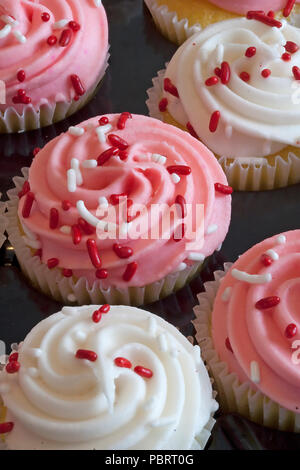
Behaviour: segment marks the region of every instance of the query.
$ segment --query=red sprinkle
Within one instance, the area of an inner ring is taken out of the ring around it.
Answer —
[[[170,79],[169,78],[165,78],[164,81],[164,90],[174,96],[178,98],[179,98],[178,90],[177,89],[172,83]]]
[[[114,244],[113,247],[113,249],[117,256],[122,259],[126,259],[132,256],[133,255],[133,251],[132,248],[124,246],[122,246],[118,244]]]
[[[118,155],[121,160],[123,161],[127,159],[128,157],[128,152],[126,151],[119,151],[119,155]]]
[[[233,353],[233,351],[229,338],[227,337],[225,341],[225,345],[228,350],[232,353]]]
[[[79,225],[74,224],[76,225],[73,225],[71,230],[72,232],[72,238],[74,245],[77,245],[81,242],[82,236],[81,230],[79,226]]]
[[[261,261],[264,266],[269,267],[273,262],[272,258],[268,255],[267,254],[263,254],[261,257]]]
[[[210,132],[214,133],[217,129],[220,118],[221,115],[219,111],[214,111],[216,112],[213,112],[210,119],[209,128]]]
[[[84,359],[94,362],[96,361],[98,357],[96,353],[93,351],[80,349],[76,351],[75,357],[79,359]]]
[[[300,80],[300,71],[299,67],[295,66],[294,65],[292,69],[294,77],[296,80]]]
[[[14,362],[10,362],[7,364],[5,369],[7,373],[11,374],[16,373],[19,371],[20,367],[20,363],[17,361],[12,361]]]
[[[10,361],[8,362],[14,362],[18,361],[19,354],[16,352],[11,354],[10,355],[8,360]]]
[[[219,183],[215,183],[215,190],[223,194],[230,195],[233,193],[233,188],[230,186]]]
[[[118,155],[119,151],[120,150],[116,147],[110,147],[110,148],[101,153],[97,159],[98,166],[102,166],[103,165],[113,156],[114,156]]]
[[[91,225],[85,220],[82,218],[78,218],[78,224],[82,231],[87,235],[91,235],[95,233],[95,228]]]
[[[33,193],[30,190],[28,193],[27,191],[26,197],[22,211],[22,214],[23,218],[27,218],[31,215],[30,214],[35,197]]]
[[[267,13],[267,17],[268,16],[271,18],[275,18],[275,12],[271,10]]]
[[[27,194],[30,190],[30,185],[28,181],[26,180],[23,185],[22,190],[18,193],[18,197],[20,198]]]
[[[268,309],[277,306],[280,302],[280,298],[277,296],[272,296],[261,299],[257,303],[256,301],[255,307],[260,310]]]
[[[34,157],[40,152],[41,148],[37,147],[35,149],[34,147],[33,154]]]
[[[181,217],[184,218],[185,218],[187,213],[186,208],[186,202],[185,198],[181,195],[177,195],[177,196],[175,200],[175,204],[178,204],[180,208],[181,212]]]
[[[294,42],[290,41],[287,41],[284,47],[285,47],[286,51],[293,54],[294,53],[298,51],[299,50],[299,46]]]
[[[114,362],[117,367],[128,368],[130,369],[132,367],[132,363],[128,360],[126,358],[120,357],[118,357],[114,359]]]
[[[221,68],[217,67],[216,67],[214,71],[215,75],[220,78],[221,74]]]
[[[176,229],[173,234],[173,239],[175,242],[179,242],[180,241],[184,238],[186,227],[184,223],[180,225],[176,228]]]
[[[73,74],[70,78],[74,89],[77,95],[82,96],[85,92],[86,91],[78,75]]]
[[[116,205],[120,203],[120,199],[121,201],[122,199],[127,197],[127,194],[125,193],[121,193],[119,194],[112,194],[110,197],[110,201],[112,205]]]
[[[288,17],[290,15],[293,8],[296,2],[296,0],[287,0],[287,1],[286,5],[283,11],[283,15],[284,17]]]
[[[160,102],[159,103],[159,109],[161,112],[165,112],[167,108],[168,104],[168,102],[167,98],[162,98]]]
[[[131,262],[133,263],[128,264],[125,271],[123,275],[123,279],[125,282],[129,282],[135,274],[137,270],[138,266],[139,265],[135,262]]]
[[[261,73],[262,77],[264,78],[268,78],[271,74],[271,70],[269,69],[263,69]]]
[[[71,41],[72,37],[72,30],[70,29],[66,29],[62,31],[59,41],[59,45],[62,47],[67,47]]]
[[[96,272],[96,277],[99,279],[106,279],[108,276],[108,271],[104,269],[98,269]]]
[[[230,80],[231,74],[231,70],[229,65],[228,62],[222,62],[221,66],[221,70],[220,77],[222,84],[223,84],[227,85]]]
[[[239,76],[240,76],[240,77],[243,81],[248,82],[250,79],[250,74],[248,72],[244,71],[242,72],[241,72]]]
[[[48,268],[51,269],[55,268],[59,264],[59,260],[56,258],[50,258],[52,259],[48,259],[47,264]]]
[[[99,309],[95,311],[94,312],[92,316],[92,319],[94,323],[99,323],[102,317],[102,314]]]
[[[193,137],[199,139],[199,138],[191,123],[189,121],[186,126],[189,132],[192,136]]]
[[[101,306],[99,310],[101,313],[105,314],[109,312],[111,307],[110,306],[109,304],[105,304]]]
[[[247,15],[247,19],[260,21],[261,22],[271,27],[275,27],[280,28],[282,27],[282,23],[274,18],[271,17],[264,14],[264,12],[260,11],[248,11]]]
[[[64,211],[68,211],[71,207],[71,202],[67,200],[63,200],[65,201],[62,201],[62,208]]]
[[[53,46],[57,43],[57,37],[54,35],[52,35],[48,37],[47,41],[48,45]]]
[[[67,278],[68,278],[72,277],[73,273],[71,269],[64,268],[62,271],[62,275]]]
[[[123,130],[125,127],[126,123],[128,119],[132,119],[132,117],[131,113],[127,112],[123,112],[120,116],[118,121],[117,126],[119,130]]]
[[[68,25],[69,25],[69,26],[74,32],[78,32],[79,31],[81,27],[80,24],[75,21],[70,21]]]
[[[50,212],[49,225],[50,229],[52,229],[52,230],[57,228],[59,224],[59,213],[57,209],[55,208],[51,208]]]
[[[245,53],[245,56],[249,58],[253,57],[256,53],[256,47],[248,47]]]
[[[0,434],[4,434],[8,433],[12,431],[14,427],[14,423],[12,422],[3,422],[5,423],[0,423]]]
[[[286,53],[283,53],[281,57],[282,59],[282,60],[286,61],[290,61],[291,60],[291,56],[288,52],[284,52]]]
[[[47,22],[50,20],[50,14],[46,12],[42,13],[41,17],[42,21]]]
[[[23,82],[25,80],[26,76],[25,72],[24,70],[20,70],[17,74],[17,78],[19,82]]]
[[[153,372],[149,369],[142,366],[137,366],[134,368],[134,372],[141,376],[141,377],[151,379],[153,375]]]
[[[190,175],[191,173],[191,169],[189,166],[179,165],[173,165],[167,167],[167,170],[170,174],[175,173],[179,175]]]
[[[99,120],[99,122],[98,120],[100,126],[103,126],[108,124],[109,122],[109,121],[108,117],[104,116],[102,116]]]
[[[100,269],[102,264],[97,246],[96,241],[93,239],[88,239],[87,242],[87,247],[90,258],[93,265],[98,269]]]
[[[290,338],[294,337],[297,333],[297,326],[294,324],[292,323],[288,325],[285,330],[285,336],[290,339]]]
[[[209,78],[205,81],[205,85],[209,87],[210,86],[216,85],[219,81],[219,78],[217,76],[213,76]]]
[[[129,144],[123,139],[117,135],[113,134],[109,134],[111,135],[108,135],[108,139],[112,146],[115,147],[116,147],[121,150],[125,150],[128,148]]]

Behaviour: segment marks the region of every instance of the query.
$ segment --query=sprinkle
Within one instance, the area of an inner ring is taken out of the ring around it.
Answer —
[[[11,32],[12,28],[8,23],[7,25],[3,27],[0,31],[0,39],[4,38],[5,37]]]
[[[26,43],[27,39],[26,38],[21,32],[17,30],[13,30],[12,33],[13,33],[15,37],[18,41],[19,42],[23,44]]]
[[[111,124],[107,124],[105,125],[101,125],[95,129],[97,134],[98,139],[100,143],[105,143],[106,141],[106,133],[110,132],[112,128],[112,126]]]
[[[86,220],[80,217],[79,219],[78,217],[78,224],[81,229],[85,234],[90,235],[94,234],[95,233],[95,229],[94,226],[90,225]]]
[[[74,245],[78,245],[81,241],[82,237],[81,231],[79,226],[75,224],[76,225],[73,225],[71,229],[72,231],[72,238]]]
[[[12,422],[3,422],[5,423],[0,423],[0,434],[6,434],[12,431],[14,427],[14,423]]]
[[[17,78],[19,82],[23,82],[25,80],[26,76],[25,71],[23,70],[19,70],[17,74]]]
[[[99,323],[101,321],[102,315],[102,314],[99,309],[95,311],[94,310],[92,317],[92,321],[95,323]]]
[[[48,259],[47,264],[48,268],[51,269],[55,268],[59,264],[59,260],[56,258],[50,258],[52,259]]]
[[[83,162],[82,161],[82,166],[89,169],[97,167],[97,160],[93,159],[89,159],[91,160],[87,160]]]
[[[66,225],[62,226],[58,229],[63,233],[66,234],[70,234],[71,232],[71,227]]]
[[[93,351],[81,349],[80,349],[76,351],[75,357],[79,359],[84,359],[94,362],[96,361],[98,357],[96,353]]]
[[[263,254],[261,257],[261,261],[264,266],[269,267],[271,264],[272,266],[273,261],[271,257],[266,254]]]
[[[53,24],[53,29],[63,29],[69,22],[70,21],[66,19],[62,19],[58,21]]]
[[[286,53],[283,53],[281,57],[282,59],[282,60],[286,61],[290,61],[291,60],[291,56],[288,52],[284,52]]]
[[[99,122],[98,120],[100,126],[104,126],[108,124],[109,122],[109,121],[108,117],[104,116],[102,116],[99,120]]]
[[[111,147],[101,153],[97,159],[97,164],[98,166],[102,166],[112,157],[118,155],[119,151],[120,150],[116,147]]]
[[[42,21],[47,22],[50,20],[50,14],[46,12],[45,12],[41,14],[41,17]]]
[[[232,348],[231,343],[228,337],[227,337],[225,341],[225,345],[228,350],[232,353],[233,353],[233,349]]]
[[[265,254],[269,256],[273,261],[277,261],[279,258],[279,256],[277,252],[272,249],[268,249],[270,250],[267,250]]]
[[[256,53],[256,47],[248,47],[245,53],[245,56],[249,58],[253,57]]]
[[[79,31],[81,27],[80,24],[73,20],[74,21],[70,21],[68,24],[68,26],[73,30],[71,31],[77,32]]]
[[[123,275],[123,279],[125,282],[129,282],[132,279],[136,272],[138,267],[138,264],[135,262],[131,262],[133,263],[128,264]]]
[[[284,17],[288,17],[291,13],[292,10],[296,2],[296,0],[287,0],[286,6],[284,7],[283,14]]]
[[[152,428],[156,428],[160,427],[169,426],[173,424],[175,424],[176,420],[174,417],[164,417],[160,419],[158,419],[156,420],[150,423],[149,423]]]
[[[152,154],[151,157],[152,161],[153,161],[160,164],[164,165],[166,163],[167,159],[165,156],[158,154]]]
[[[47,38],[47,42],[49,46],[54,46],[57,42],[57,37],[55,35],[51,35]]]
[[[262,299],[256,302],[255,307],[256,308],[260,310],[262,310],[272,308],[276,306],[280,303],[280,297],[276,296],[271,296]]]
[[[162,98],[159,103],[159,109],[161,112],[165,112],[167,108],[168,104],[168,102],[167,98]]]
[[[33,154],[34,157],[40,152],[41,148],[37,147],[35,149],[34,147]]]
[[[109,304],[105,304],[103,305],[99,308],[99,310],[100,312],[105,314],[109,312],[111,307],[110,306]]]
[[[260,372],[259,365],[256,361],[252,361],[250,364],[250,366],[251,380],[255,383],[260,383]]]
[[[294,65],[292,69],[295,80],[300,80],[300,71],[299,67],[295,66]]]
[[[210,119],[209,128],[210,132],[214,133],[217,129],[220,118],[221,115],[219,111],[214,111],[216,112],[213,112]]]
[[[213,224],[209,226],[208,227],[206,231],[206,235],[212,234],[213,233],[217,231],[218,229],[218,225],[214,224]]]
[[[30,215],[34,200],[35,200],[35,198],[34,194],[30,191],[26,194],[26,197],[22,211],[22,214],[23,218],[28,218]]]
[[[278,244],[285,244],[286,242],[286,237],[283,235],[281,235],[277,237],[276,242]]]
[[[180,218],[185,218],[187,214],[186,207],[186,202],[185,198],[181,195],[177,195],[175,201],[175,205],[176,203],[179,207],[179,215],[182,217]]]
[[[122,357],[118,357],[114,359],[114,362],[117,367],[125,368],[129,368],[129,370],[132,366],[131,362],[125,358]]]
[[[190,252],[187,257],[188,260],[195,261],[204,261],[205,257],[206,256],[201,253],[194,252]]]
[[[169,78],[165,78],[164,81],[164,90],[174,96],[178,98],[179,98],[178,90],[177,89],[172,83],[170,79]]]
[[[76,181],[76,171],[73,169],[69,169],[67,172],[67,183],[68,191],[71,192],[75,192],[77,188]]]
[[[112,205],[116,205],[123,201],[123,199],[127,198],[127,194],[125,193],[121,193],[119,194],[112,194],[110,197],[110,201]]]
[[[248,273],[241,271],[237,269],[233,269],[231,272],[232,276],[238,280],[251,284],[262,284],[269,283],[272,279],[272,275],[269,273],[261,275],[248,274]]]
[[[212,86],[213,86],[219,83],[219,80],[217,76],[213,76],[209,78],[205,81],[205,85],[209,87]]]
[[[188,131],[191,135],[193,137],[199,139],[199,138],[195,130],[194,129],[194,128],[190,122],[187,122],[186,126]]]
[[[215,75],[219,77],[221,76],[221,68],[217,67],[214,69],[214,71]]]
[[[215,183],[215,185],[214,186],[216,191],[226,195],[229,195],[233,193],[233,188],[230,186],[219,183]]]
[[[132,119],[132,115],[128,112],[123,112],[120,116],[117,124],[117,128],[120,130],[123,130],[125,127],[126,123],[128,119]]]
[[[133,371],[142,377],[151,379],[150,378],[153,376],[153,372],[149,369],[141,366],[136,366]]]
[[[55,208],[51,208],[50,210],[49,225],[50,229],[54,230],[55,229],[58,227],[59,223],[59,213],[57,209]]]
[[[231,72],[230,67],[228,63],[229,62],[222,62],[221,66],[220,77],[222,84],[228,84],[229,80],[230,82]]]
[[[263,69],[261,73],[262,77],[264,78],[268,78],[271,74],[271,70],[269,69]]]
[[[183,262],[179,264],[176,269],[175,272],[179,272],[183,271],[187,268],[187,264]]]
[[[132,248],[120,245],[116,243],[113,245],[113,249],[117,256],[122,259],[126,259],[132,256],[133,255],[133,251]]]
[[[248,82],[250,79],[250,74],[248,72],[244,71],[242,72],[241,72],[239,76],[244,82]]]
[[[62,275],[67,278],[68,278],[72,277],[73,273],[71,269],[64,268],[62,271]]]
[[[285,336],[290,339],[294,337],[297,333],[297,326],[294,324],[292,323],[288,325],[285,330]]]
[[[18,26],[19,24],[19,22],[12,17],[8,15],[2,15],[0,18],[3,22],[12,26]]]
[[[179,165],[175,165],[167,167],[167,170],[170,174],[175,173],[180,175],[184,175],[185,176],[191,174],[191,169],[189,166]]]
[[[287,41],[284,47],[286,50],[288,52],[292,54],[298,51],[299,49],[299,47],[295,42],[291,41]]]
[[[104,269],[98,269],[96,272],[96,277],[99,279],[106,279],[108,276],[108,271]]]
[[[155,336],[157,325],[157,323],[154,317],[150,316],[149,318],[148,316],[148,331],[150,336]]]
[[[88,239],[86,243],[87,244],[87,248],[90,258],[91,261],[94,267],[95,267],[98,269],[100,269],[102,264],[97,246],[96,241],[93,239]]]
[[[123,139],[117,135],[113,134],[110,134],[108,137],[109,142],[110,142],[113,147],[116,147],[121,150],[125,150],[128,148],[129,144]]]
[[[271,10],[267,13],[267,17],[268,16],[271,18],[275,18],[275,12]]]
[[[232,287],[227,287],[224,291],[221,297],[221,300],[224,302],[228,302],[230,298],[232,291]]]
[[[94,3],[96,7],[100,7],[102,3],[102,0],[94,0]]]
[[[74,74],[70,76],[71,82],[75,91],[77,95],[82,96],[85,92],[86,91],[78,75]]]
[[[82,175],[80,169],[80,163],[78,159],[76,158],[72,158],[71,161],[71,169],[73,169],[75,171],[76,175],[76,184],[79,186],[83,184],[83,180]]]
[[[171,176],[172,179],[175,184],[178,184],[181,180],[180,176],[178,174],[174,173],[172,173]]]
[[[23,185],[22,190],[18,193],[18,197],[21,198],[25,195],[30,191],[30,185],[28,181],[26,180]]]
[[[275,27],[280,28],[282,27],[282,23],[279,21],[264,14],[264,12],[258,11],[248,11],[247,15],[247,19],[251,20],[253,19],[261,22],[271,27]]]
[[[74,126],[70,126],[68,130],[69,134],[73,135],[77,137],[78,137],[84,134],[85,131],[83,127]]]
[[[5,369],[8,374],[13,374],[18,372],[20,368],[20,363],[17,361],[11,361],[13,362],[9,362],[6,366]]]

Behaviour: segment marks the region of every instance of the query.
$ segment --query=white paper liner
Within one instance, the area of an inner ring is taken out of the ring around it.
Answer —
[[[7,108],[4,112],[0,111],[0,134],[5,133],[12,133],[32,130],[47,126],[71,116],[88,103],[95,93],[104,75],[109,64],[108,65],[109,53],[93,87],[86,92],[78,101],[73,100],[70,102],[58,102],[54,104],[46,103],[41,105],[37,111],[31,104],[24,107],[22,114],[19,114],[14,107]]]
[[[189,25],[188,19],[183,19],[179,21],[178,17],[176,12],[170,12],[167,6],[158,6],[156,0],[145,0],[146,5],[150,11],[155,23],[157,27],[162,33],[165,36],[173,42],[180,45],[187,39],[194,34],[202,29],[199,23],[192,26]]]
[[[274,166],[270,165],[266,158],[259,158],[255,157],[245,158],[235,158],[234,161],[226,157],[219,157],[218,161],[222,167],[226,175],[228,182],[235,190],[244,191],[255,191],[285,187],[300,182],[300,158],[290,151],[287,162],[279,155],[276,156]],[[164,117],[159,108],[159,103],[163,94],[163,86],[166,69],[163,69],[158,72],[157,76],[152,79],[153,87],[147,90],[148,99],[146,103],[151,117],[164,121]]]
[[[25,243],[20,232],[17,212],[19,200],[18,194],[28,176],[28,168],[22,168],[23,177],[18,176],[12,179],[16,187],[7,192],[9,199],[7,203],[7,211],[5,215],[7,226],[8,238],[14,249],[22,270],[25,275],[33,286],[47,295],[64,304],[69,305],[102,304],[107,303],[113,305],[118,304],[139,306],[145,304],[154,302],[163,298],[182,288],[186,284],[199,272],[204,262],[197,262],[182,271],[171,273],[164,278],[160,280],[143,287],[119,287],[111,286],[105,288],[102,280],[96,280],[91,287],[85,277],[82,277],[76,280],[64,277],[60,268],[48,269],[47,265],[41,262],[39,257],[33,255],[31,250]]]
[[[2,201],[1,200],[2,195],[0,194],[0,249],[6,239],[6,236],[4,235],[6,228],[7,224],[7,220],[4,214],[5,212],[6,207],[6,203]]]
[[[237,375],[229,372],[227,364],[219,359],[218,355],[214,347],[211,332],[211,316],[217,292],[224,277],[232,265],[231,263],[224,263],[224,271],[216,271],[214,274],[215,280],[204,284],[205,292],[198,294],[199,305],[194,308],[196,318],[193,322],[196,332],[196,338],[201,348],[202,358],[206,363],[209,371],[214,381],[213,383],[218,394],[218,399],[222,413],[234,412],[239,413],[250,420],[262,425],[284,431],[300,432],[300,414],[295,413],[281,406],[253,387],[252,382],[241,383]]]

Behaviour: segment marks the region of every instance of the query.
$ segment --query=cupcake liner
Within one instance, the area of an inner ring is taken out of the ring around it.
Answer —
[[[108,67],[109,53],[94,86],[79,99],[78,101],[72,100],[68,102],[58,102],[54,104],[46,103],[41,105],[37,111],[31,104],[26,106],[20,115],[14,107],[9,107],[3,112],[0,111],[0,133],[12,133],[32,130],[51,125],[68,117],[76,112],[89,102],[95,93]]]
[[[6,203],[1,201],[1,198],[2,196],[0,192],[0,249],[6,239],[6,237],[4,234],[6,229],[7,221],[5,215],[4,215],[6,207]]]
[[[236,373],[230,373],[227,364],[219,359],[218,355],[214,347],[211,332],[211,316],[216,295],[222,281],[227,272],[231,267],[232,263],[224,263],[224,271],[215,271],[214,276],[216,280],[204,283],[205,291],[198,295],[199,305],[194,308],[196,318],[193,322],[196,332],[196,338],[201,347],[202,358],[208,366],[208,370],[212,377],[218,394],[218,400],[220,404],[221,411],[225,413],[230,412],[235,412],[239,413],[250,420],[262,425],[284,431],[300,432],[300,414],[297,414],[281,406],[256,389],[251,382],[241,383]]]
[[[289,151],[287,161],[282,156],[278,155],[274,158],[274,165],[271,165],[266,158],[251,157],[247,158],[242,157],[234,159],[222,156],[216,157],[225,172],[228,182],[235,190],[244,191],[250,191],[269,190],[288,186],[300,182],[300,157]],[[147,90],[148,99],[146,103],[151,117],[164,121],[164,113],[160,112],[159,107],[159,103],[162,97],[164,80],[166,69],[162,69],[158,73],[156,77],[152,79],[153,87]],[[181,127],[178,123],[178,127]]]
[[[102,304],[107,303],[113,305],[117,304],[138,306],[154,302],[163,298],[182,288],[186,284],[199,272],[204,262],[199,262],[192,265],[181,271],[171,273],[164,278],[160,280],[143,287],[130,287],[126,288],[113,286],[105,287],[102,280],[96,280],[91,287],[85,277],[82,277],[75,280],[71,278],[65,278],[61,273],[61,268],[49,269],[46,264],[42,263],[38,256],[34,256],[32,250],[26,244],[20,232],[17,213],[19,200],[18,193],[21,189],[24,183],[28,178],[28,168],[22,168],[23,177],[16,176],[13,180],[15,187],[7,192],[9,199],[7,203],[7,211],[5,215],[9,240],[13,247],[21,268],[24,274],[33,286],[45,294],[64,304],[69,305]]]
[[[173,42],[179,45],[183,43],[187,39],[194,34],[202,29],[199,23],[192,26],[189,25],[188,19],[183,19],[179,21],[178,17],[176,12],[170,12],[167,6],[158,6],[156,0],[145,0],[146,5],[150,11],[155,23],[157,27],[162,33],[165,36]]]

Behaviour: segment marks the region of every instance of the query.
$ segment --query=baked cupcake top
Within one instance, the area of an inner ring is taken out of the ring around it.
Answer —
[[[9,449],[188,449],[197,444],[195,440],[200,437],[213,412],[217,409],[207,371],[200,357],[200,348],[193,345],[174,327],[155,315],[139,309],[120,306],[107,306],[64,307],[62,311],[41,322],[31,331],[0,375],[0,392],[7,410],[6,425],[13,429],[5,437]]]
[[[295,230],[267,239],[256,245],[240,257],[228,272],[223,280],[215,301],[212,317],[212,333],[215,347],[221,360],[229,364],[229,372],[235,372],[242,382],[251,381],[254,387],[282,406],[297,413],[300,409],[300,398],[299,340],[300,326],[299,321],[300,279],[299,275],[300,263],[300,230]]]
[[[206,145],[218,155],[233,158],[263,157],[274,154],[289,145],[299,148],[300,123],[299,96],[300,29],[260,13],[250,12],[246,17],[216,23],[197,33],[180,47],[172,59],[166,72],[164,97],[168,100],[167,109],[176,121],[184,126],[189,125]]]
[[[209,150],[187,133],[154,119],[126,113],[89,120],[61,135],[49,143],[36,155],[29,172],[29,179],[20,195],[19,216],[27,245],[38,250],[43,262],[48,264],[49,268],[57,266],[64,269],[63,273],[67,276],[85,277],[93,282],[99,277],[110,285],[123,286],[142,286],[160,280],[170,273],[184,269],[189,264],[201,261],[219,247],[227,233],[231,211],[231,188],[226,186],[226,178],[221,168]]]
[[[256,10],[260,11],[262,10],[266,12],[271,11],[278,11],[286,8],[284,7],[289,7],[289,3],[299,3],[299,0],[293,2],[285,0],[231,0],[208,0],[212,3],[222,8],[232,12],[243,15],[252,10]],[[285,16],[289,16],[289,8],[288,9]]]
[[[40,0],[36,1],[26,0],[0,0],[0,79],[4,82],[6,90],[6,104],[0,104],[0,110],[4,111],[7,107],[12,106],[21,111],[25,105],[31,103],[36,108],[48,103],[64,102],[79,98],[94,85],[104,66],[108,51],[108,28],[105,10],[100,1],[94,0]]]

